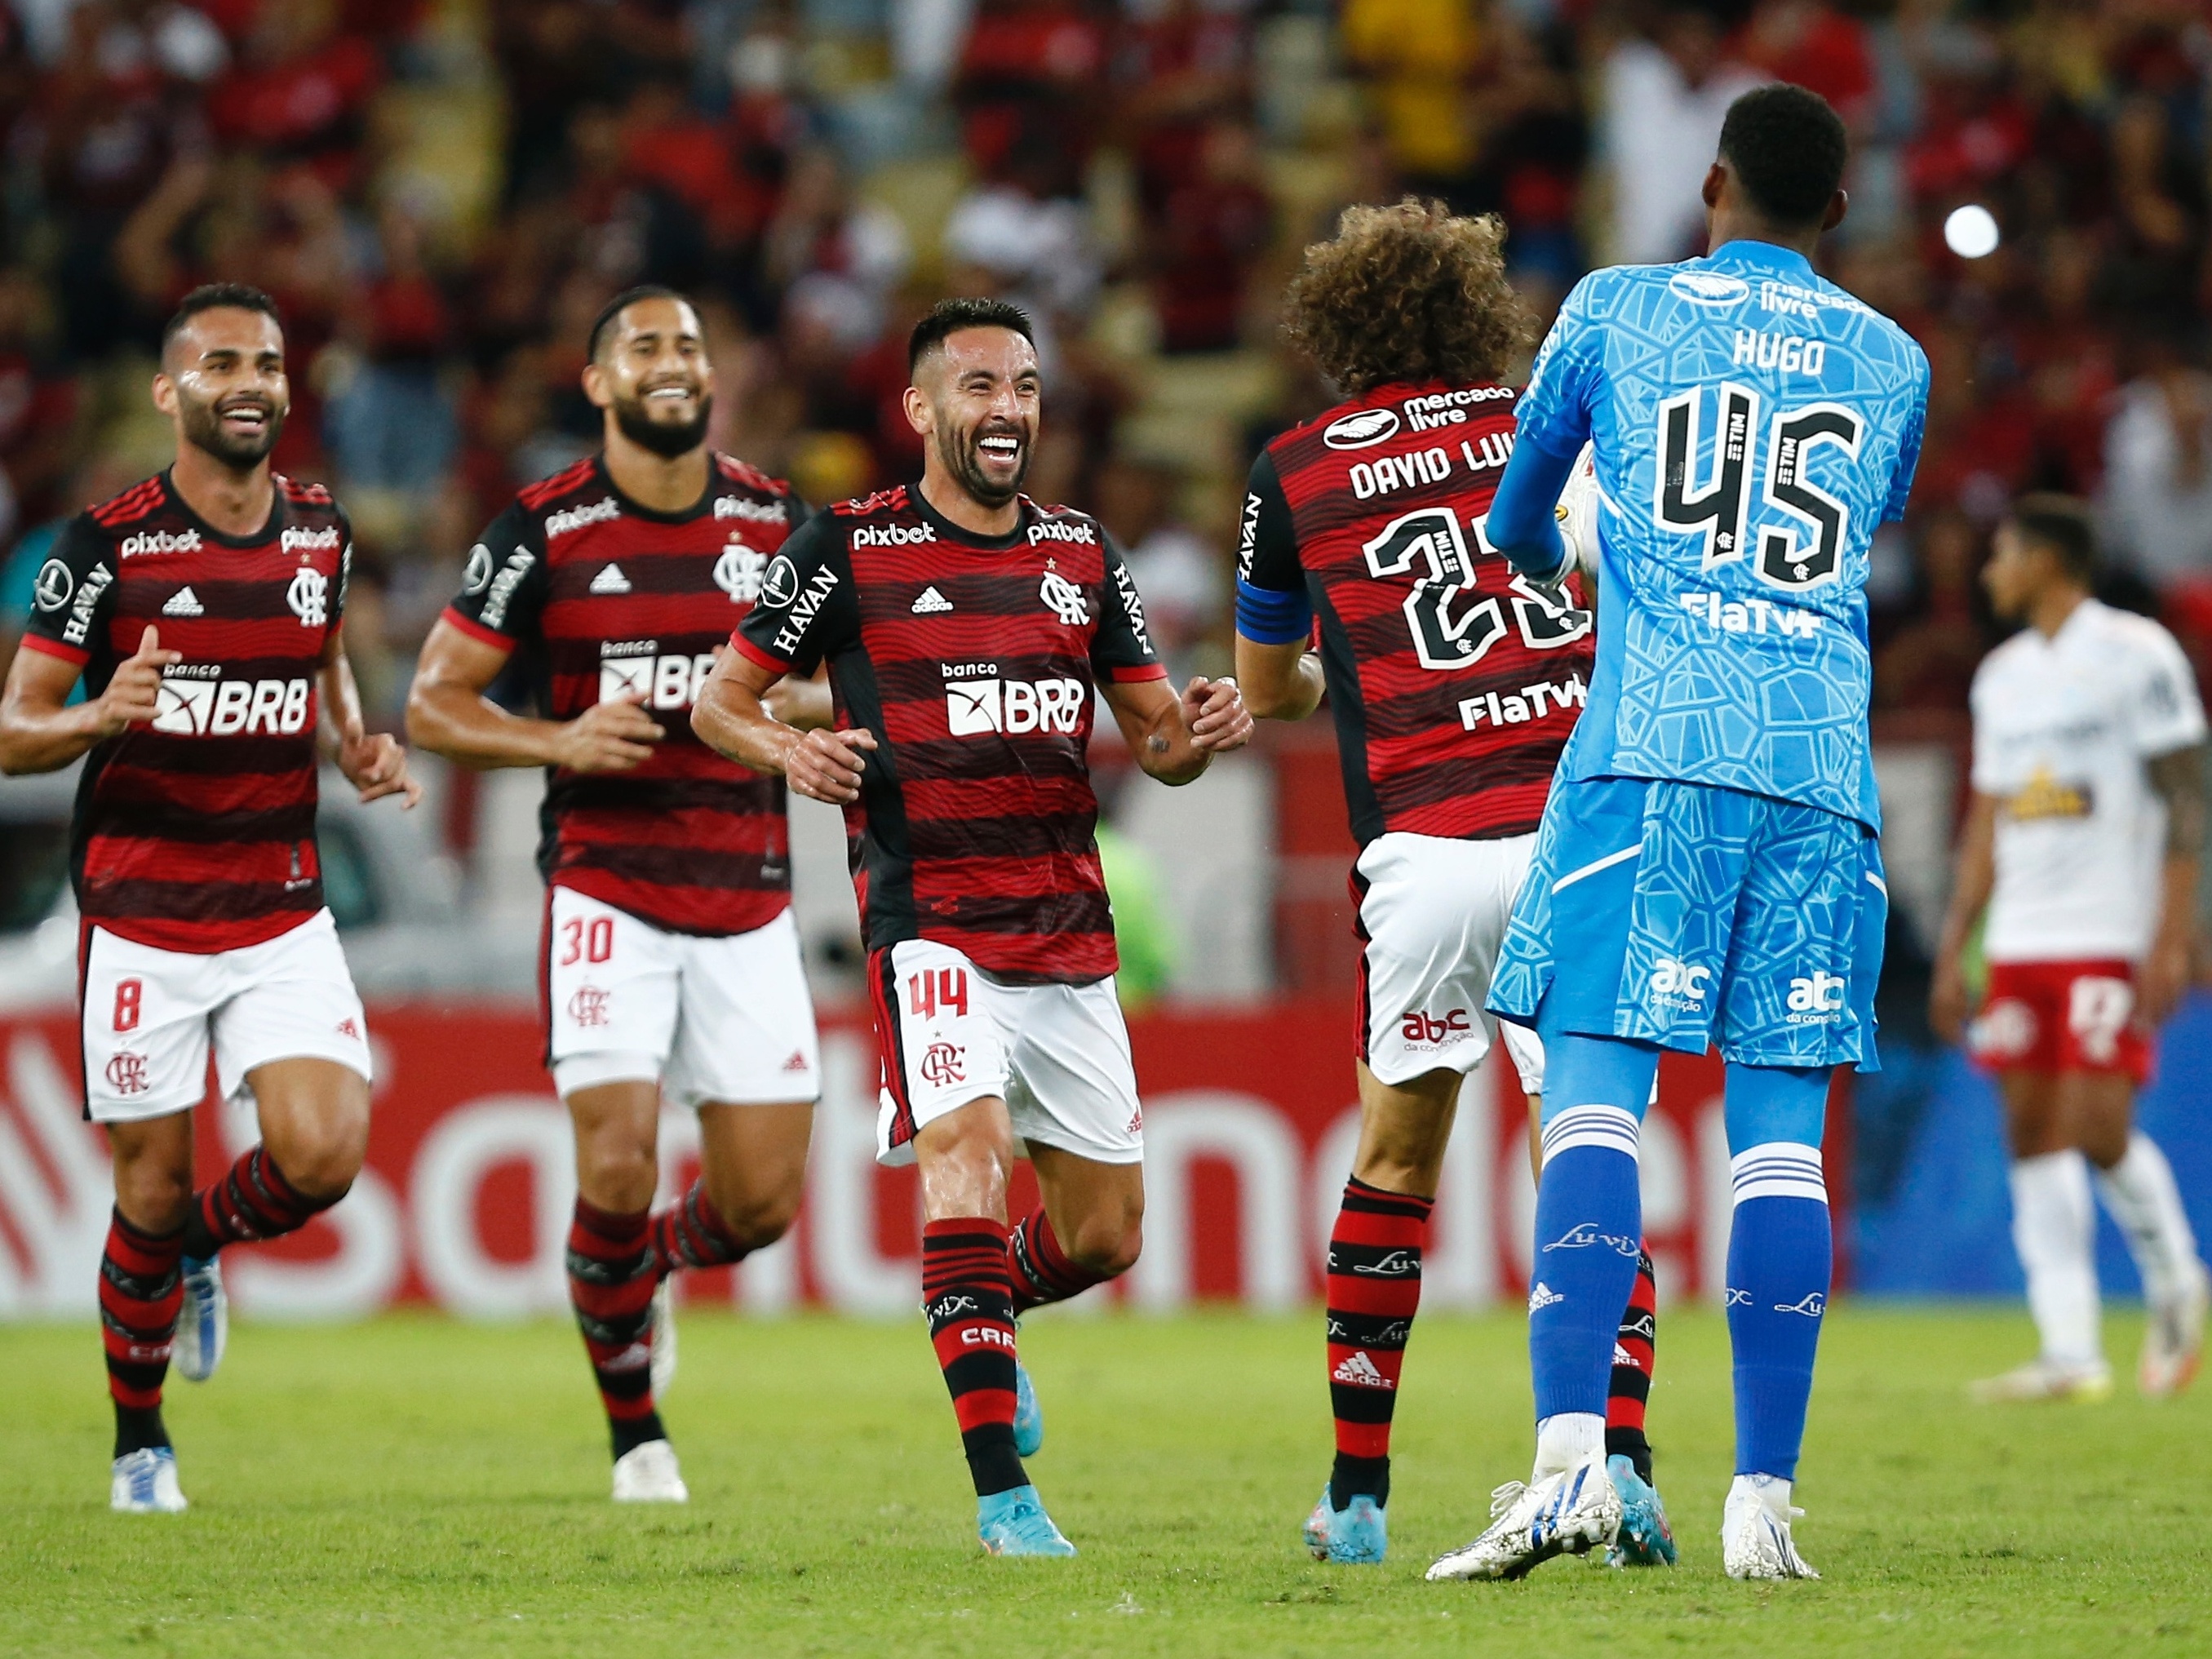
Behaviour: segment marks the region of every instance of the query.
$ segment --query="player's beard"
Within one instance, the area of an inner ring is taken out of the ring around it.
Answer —
[[[1034,452],[1033,433],[1018,422],[988,419],[964,434],[940,425],[934,438],[940,462],[964,491],[981,506],[995,510],[1013,501],[1025,479]],[[1018,445],[1018,464],[1012,481],[1001,486],[983,471],[980,459],[980,444],[985,437],[1012,436]]]
[[[656,420],[650,416],[642,396],[635,399],[616,399],[612,408],[618,429],[631,441],[665,459],[672,459],[697,448],[705,441],[713,410],[712,396],[699,397],[696,413],[690,419],[673,422]]]
[[[186,441],[228,468],[241,472],[250,471],[266,459],[280,437],[288,410],[266,399],[233,398],[206,403],[179,399],[183,433]],[[224,428],[222,417],[226,406],[234,408],[252,404],[266,410],[266,418],[259,432],[246,434],[232,434]]]

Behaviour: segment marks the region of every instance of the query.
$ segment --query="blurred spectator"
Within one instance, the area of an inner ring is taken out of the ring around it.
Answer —
[[[2116,557],[2160,590],[2212,580],[2212,378],[2166,350],[2156,368],[2124,389],[2107,433],[2105,511],[2110,549]]]
[[[421,226],[396,204],[380,216],[378,252],[381,265],[367,282],[352,310],[361,360],[342,388],[331,397],[326,422],[331,461],[346,485],[429,495],[448,473],[459,443],[459,428],[441,368],[455,332],[452,307],[426,268]]]
[[[1480,60],[1483,38],[1473,0],[1346,0],[1341,23],[1342,46],[1350,65],[1363,81],[1390,161],[1405,188],[1463,207],[1466,180],[1475,158],[1477,137],[1466,90]]]
[[[1976,577],[1980,560],[1980,538],[1972,520],[1954,510],[1935,516],[1924,524],[1916,551],[1920,598],[1918,614],[1896,632],[1876,656],[1875,679],[1875,706],[1885,710],[1965,710],[1975,669],[1988,646],[1979,618]]]
[[[1699,191],[1714,155],[1724,113],[1735,98],[1767,78],[1727,57],[1719,25],[1703,9],[1686,9],[1662,13],[1653,40],[1631,36],[1615,47],[1604,65],[1603,155],[1612,190],[1612,258],[1621,263],[1664,263],[1704,251],[1704,210]]]
[[[1249,125],[1223,118],[1206,127],[1189,173],[1167,192],[1156,231],[1147,240],[1162,349],[1170,354],[1226,350],[1239,344],[1248,276],[1272,241],[1273,208],[1261,174],[1256,133]]]

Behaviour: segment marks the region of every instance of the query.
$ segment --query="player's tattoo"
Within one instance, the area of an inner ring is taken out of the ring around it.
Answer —
[[[2148,765],[2150,782],[2166,808],[2166,855],[2170,858],[2196,858],[2201,854],[2203,842],[2206,809],[2201,774],[2204,745],[2199,743],[2151,759]]]
[[[1158,754],[1164,754],[1169,750],[1170,745],[1166,738],[1157,734],[1148,738],[1148,745],[1152,752]]]

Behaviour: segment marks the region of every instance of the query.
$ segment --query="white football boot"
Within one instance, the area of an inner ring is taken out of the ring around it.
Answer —
[[[2138,1381],[2140,1392],[2147,1398],[2166,1398],[2179,1394],[2193,1381],[2200,1367],[2209,1304],[2212,1304],[2212,1285],[2202,1264],[2194,1264],[2179,1293],[2150,1310],[2139,1362]]]
[[[164,1447],[138,1449],[113,1460],[111,1488],[111,1509],[117,1512],[144,1514],[171,1514],[185,1512],[189,1504],[180,1489],[173,1449]]]
[[[180,1262],[182,1295],[172,1349],[172,1361],[184,1379],[196,1382],[209,1380],[219,1364],[228,1341],[228,1300],[216,1257],[199,1261],[185,1258]]]
[[[1516,1481],[1497,1487],[1492,1496],[1492,1525],[1472,1542],[1435,1560],[1425,1575],[1429,1581],[1518,1578],[1545,1561],[1562,1553],[1579,1554],[1611,1546],[1622,1520],[1622,1504],[1607,1471],[1606,1456],[1601,1448],[1581,1458],[1565,1470],[1529,1486]]]
[[[672,1444],[665,1438],[642,1443],[617,1460],[613,1466],[612,1498],[617,1503],[687,1503],[689,1496]]]
[[[656,1405],[664,1396],[675,1378],[678,1364],[677,1338],[672,1304],[672,1290],[670,1278],[662,1278],[652,1300],[648,1330],[650,1348],[650,1389]]]
[[[1729,1577],[1741,1580],[1818,1579],[1821,1576],[1796,1552],[1791,1535],[1791,1522],[1804,1512],[1788,1504],[1790,1483],[1767,1475],[1736,1475],[1726,1500],[1722,1533],[1724,1569]]]
[[[2057,1362],[2039,1357],[2002,1374],[1971,1382],[1968,1392],[1976,1403],[1990,1404],[2044,1401],[2067,1401],[2090,1403],[2103,1401],[2113,1392],[2110,1367],[2100,1361],[2091,1364]]]

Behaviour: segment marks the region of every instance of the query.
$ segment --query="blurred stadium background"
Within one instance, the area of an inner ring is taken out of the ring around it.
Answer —
[[[1826,253],[1831,272],[1923,341],[1936,379],[1913,517],[1875,544],[1876,729],[1894,907],[1881,1076],[1856,1080],[1829,1146],[1847,1283],[1878,1294],[2015,1294],[1998,1121],[1990,1092],[1928,1034],[1921,1009],[1964,767],[1966,686],[1995,634],[1974,577],[1992,522],[2015,491],[2059,487],[2104,504],[2115,599],[2161,614],[2202,664],[2212,663],[2212,380],[2204,373],[2211,29],[2193,0],[1725,0],[1710,6],[1540,0],[0,0],[0,659],[10,653],[46,548],[65,515],[165,464],[169,438],[144,396],[161,318],[191,285],[221,276],[266,287],[286,309],[295,402],[278,463],[339,489],[361,537],[346,638],[374,720],[396,729],[413,659],[476,534],[515,489],[592,447],[598,420],[575,386],[587,319],[619,286],[658,279],[698,295],[720,377],[714,441],[827,501],[912,475],[919,453],[897,413],[905,330],[946,292],[1012,296],[1042,322],[1049,415],[1030,490],[1096,509],[1128,550],[1157,633],[1178,672],[1225,667],[1239,484],[1257,445],[1329,399],[1274,338],[1275,295],[1341,205],[1418,191],[1508,217],[1516,281],[1542,315],[1590,265],[1698,252],[1698,186],[1727,101],[1761,77],[1797,80],[1827,94],[1856,132],[1852,216]],[[1187,792],[1156,789],[1099,744],[1151,1149],[1149,1250],[1120,1297],[1152,1309],[1212,1296],[1278,1308],[1309,1299],[1351,1142],[1349,852],[1332,740],[1321,723],[1276,731]],[[233,1274],[246,1312],[329,1317],[421,1297],[481,1316],[560,1311],[568,1133],[537,1060],[535,774],[453,774],[420,759],[432,793],[415,817],[326,805],[324,863],[384,1058],[370,1171],[336,1216]],[[64,779],[0,781],[0,1316],[88,1312],[107,1200],[104,1152],[76,1116]],[[858,1001],[853,907],[834,818],[800,812],[798,900],[831,1043],[807,1217],[793,1241],[686,1291],[769,1310],[810,1298],[857,1313],[909,1310],[915,1233],[911,1176],[872,1168],[874,1058]],[[1472,1307],[1516,1296],[1528,1193],[1515,1104],[1480,1076],[1468,1091],[1428,1285],[1431,1302]],[[1710,1068],[1683,1065],[1646,1146],[1647,1209],[1669,1295],[1710,1290],[1728,1191]],[[2178,1020],[2143,1113],[2212,1237],[2212,1000]],[[2002,243],[1971,262],[1945,246],[1946,216],[1969,203],[1995,213]],[[200,1141],[211,1170],[234,1133],[211,1109]],[[2134,1279],[2106,1223],[2107,1285]],[[671,1116],[666,1158],[681,1166],[688,1123]]]

